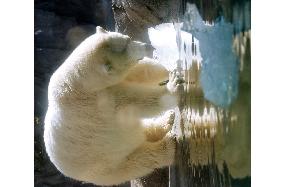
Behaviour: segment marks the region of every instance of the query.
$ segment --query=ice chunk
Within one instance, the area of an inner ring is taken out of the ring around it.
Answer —
[[[206,32],[196,32],[195,35],[200,41],[200,49],[203,59],[200,80],[203,91],[206,98],[217,105],[223,107],[228,107],[237,96],[238,92],[238,83],[239,65],[238,60],[232,49],[233,33],[233,27],[232,25],[221,20],[221,21],[217,23]]]
[[[155,49],[153,53],[154,58],[155,58],[164,66],[170,71],[174,70],[176,67],[176,61],[178,60],[179,56],[178,50],[176,42],[176,33],[172,23],[166,23],[157,26],[154,28],[149,28],[148,30],[149,38],[151,42],[151,44]]]
[[[195,37],[194,42],[196,46],[196,54],[192,54],[192,49],[191,45],[193,41],[192,40],[192,34],[181,30],[181,46],[186,46],[185,48],[183,47],[180,54],[179,52],[176,40],[176,31],[173,23],[164,23],[148,29],[148,33],[151,44],[155,49],[153,53],[154,58],[156,58],[167,70],[172,71],[177,68],[177,60],[187,61],[187,68],[185,63],[181,64],[183,69],[187,69],[190,67],[192,60],[197,60],[199,63],[202,59],[199,49],[199,42]],[[183,23],[179,23],[181,27]]]
[[[188,10],[185,15],[188,19],[188,21],[184,23],[187,25],[187,29],[199,40],[200,44],[200,51],[203,59],[200,79],[202,88],[206,99],[221,107],[228,107],[237,96],[238,92],[238,85],[239,65],[238,60],[232,49],[233,37],[233,25],[229,23],[225,22],[223,18],[221,18],[212,26],[205,25],[195,5],[193,4],[188,4]]]
[[[233,35],[233,25],[224,21],[222,18],[213,25],[205,24],[200,15],[195,5],[191,4],[188,4],[187,10],[182,28],[189,32],[181,31],[181,46],[183,46],[179,54],[176,39],[177,34],[173,24],[171,23],[166,23],[159,25],[154,28],[149,28],[148,32],[151,43],[156,49],[154,52],[154,57],[170,71],[176,69],[178,58],[184,62],[182,68],[187,69],[190,67],[192,60],[202,61],[202,66],[200,78],[202,88],[206,99],[207,99],[216,105],[223,107],[229,106],[237,96],[238,92],[238,85],[239,65],[238,60],[232,49]],[[196,50],[195,54],[192,54],[193,43],[194,43]]]

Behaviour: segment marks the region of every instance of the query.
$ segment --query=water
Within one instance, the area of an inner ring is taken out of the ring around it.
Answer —
[[[177,123],[173,131],[178,138],[177,159],[177,166],[170,169],[170,186],[250,186],[250,150],[250,31],[250,8],[250,4],[244,3],[245,11],[241,10],[237,5],[233,6],[232,24],[222,17],[210,22],[203,21],[195,5],[189,3],[182,19],[183,23],[178,22],[161,24],[154,28],[150,28],[148,32],[151,43],[156,49],[153,56],[170,71],[177,69],[184,75],[187,83],[181,93],[188,92],[188,94],[181,94],[183,104],[176,108]]]

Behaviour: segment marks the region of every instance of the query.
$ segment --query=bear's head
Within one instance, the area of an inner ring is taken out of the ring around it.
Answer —
[[[83,84],[85,84],[82,86],[97,89],[101,89],[118,83],[124,79],[127,75],[129,69],[133,66],[140,60],[147,56],[151,55],[153,48],[152,46],[141,42],[131,40],[129,36],[119,33],[115,32],[109,32],[98,26],[96,29],[96,33],[90,36],[81,43],[73,52],[68,58],[65,63],[70,67],[69,69],[73,71],[73,77]]]
[[[139,60],[143,59],[143,57],[151,55],[153,48],[152,46],[145,43],[140,42],[131,40],[130,36],[125,35],[115,32],[107,32],[102,28],[98,26],[96,29],[95,39],[99,44],[97,47],[96,53],[102,58],[102,61],[97,64],[101,65],[105,72],[110,75],[113,74],[118,74],[124,72],[130,67],[136,64]]]

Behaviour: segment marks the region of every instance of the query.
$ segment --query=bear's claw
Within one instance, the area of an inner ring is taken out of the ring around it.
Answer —
[[[178,72],[176,71],[178,70],[173,70],[175,71],[170,72],[169,77],[169,82],[167,84],[167,89],[168,89],[170,93],[176,93],[178,89],[181,84],[185,83],[183,76],[183,75]]]

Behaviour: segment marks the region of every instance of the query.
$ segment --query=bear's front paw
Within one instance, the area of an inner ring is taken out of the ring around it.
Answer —
[[[170,132],[174,123],[175,119],[175,112],[172,110],[159,118],[151,123],[149,126],[144,126],[146,127],[145,129],[146,137],[147,141],[154,142],[158,141],[164,138],[166,134]]]
[[[173,110],[169,111],[166,115],[166,123],[164,125],[165,132],[169,132],[171,130],[174,123],[175,117],[175,112]]]
[[[169,82],[167,84],[167,88],[169,92],[173,94],[177,92],[178,90],[182,85],[185,81],[184,80],[183,75],[178,72],[176,71],[178,70],[173,70],[175,71],[170,72],[169,77]]]

